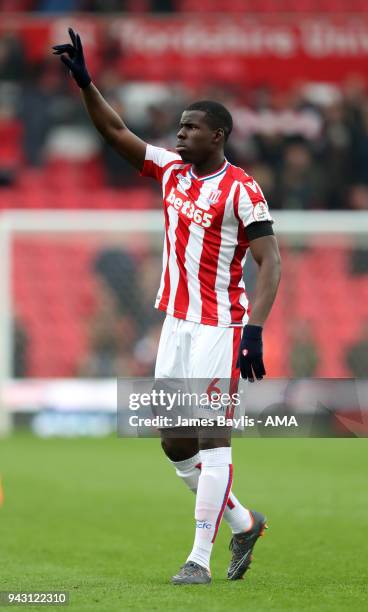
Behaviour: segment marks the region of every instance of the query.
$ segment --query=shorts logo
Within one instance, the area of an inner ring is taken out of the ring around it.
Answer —
[[[268,208],[267,204],[264,202],[260,202],[254,206],[253,211],[253,216],[256,221],[262,221],[267,220],[269,219]]]

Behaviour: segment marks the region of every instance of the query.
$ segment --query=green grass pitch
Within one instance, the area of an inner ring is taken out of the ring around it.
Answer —
[[[270,528],[256,546],[252,568],[243,581],[228,583],[225,578],[229,555],[229,528],[223,523],[214,549],[212,565],[213,584],[203,586],[172,586],[168,580],[184,561],[192,546],[194,497],[179,480],[160,450],[158,440],[107,439],[41,440],[26,434],[19,434],[0,442],[0,472],[3,478],[5,501],[0,511],[0,590],[69,590],[70,596],[69,611],[109,612],[130,610],[201,611],[332,611],[368,610],[368,439],[250,439],[234,441],[234,492],[246,504],[267,514]],[[45,609],[39,606],[26,606],[33,611]]]

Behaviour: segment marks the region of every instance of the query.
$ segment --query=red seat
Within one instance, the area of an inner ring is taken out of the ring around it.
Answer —
[[[0,119],[0,139],[1,143],[0,150],[0,165],[6,167],[14,167],[21,163],[23,157],[21,137],[23,129],[20,121],[12,119],[8,120],[4,120]]]

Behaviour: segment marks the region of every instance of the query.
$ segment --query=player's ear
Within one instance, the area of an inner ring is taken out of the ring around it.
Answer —
[[[215,131],[214,135],[214,139],[216,143],[220,142],[225,140],[225,134],[223,128],[219,128]]]

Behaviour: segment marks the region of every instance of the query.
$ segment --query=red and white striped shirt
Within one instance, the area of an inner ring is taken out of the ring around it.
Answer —
[[[257,183],[240,168],[232,165],[226,160],[221,168],[211,175],[200,177],[196,176],[191,165],[183,162],[178,154],[148,144],[142,174],[157,179],[162,185],[165,221],[165,235],[162,276],[155,307],[178,318],[204,324],[223,327],[244,325],[248,318],[248,304],[243,277],[243,268],[249,243],[243,228],[256,221],[272,220],[263,194]]]

